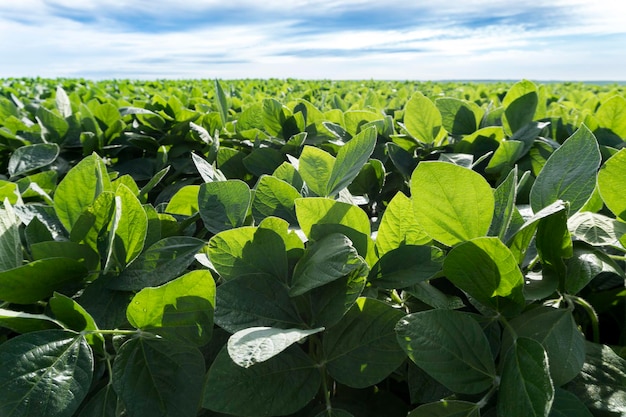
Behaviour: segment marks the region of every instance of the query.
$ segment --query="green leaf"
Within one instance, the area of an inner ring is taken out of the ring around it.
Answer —
[[[550,364],[550,372],[555,386],[561,386],[575,377],[580,371],[583,365],[585,356],[584,351],[584,337],[579,330],[570,310],[553,308],[541,306],[530,310],[510,321],[511,326],[519,337],[529,338],[541,343],[547,353]],[[503,340],[503,346],[510,344],[510,340]]]
[[[62,289],[66,285],[75,283],[86,277],[88,272],[83,263],[69,258],[49,258],[30,262],[17,268],[0,272],[0,296],[3,301],[19,304],[30,304],[47,298],[52,295],[54,291]]]
[[[175,214],[186,216],[190,216],[199,211],[198,202],[199,198],[200,186],[196,185],[188,185],[179,189],[172,197],[165,208],[165,212]]]
[[[520,337],[504,356],[502,374],[497,403],[498,415],[514,417],[548,417],[554,398],[554,387],[548,369],[548,357],[541,344],[531,339]]]
[[[345,236],[341,234],[330,234],[315,242],[308,247],[303,256],[296,265],[293,274],[289,293],[292,297],[304,294],[310,290],[319,287],[351,273],[355,270],[366,266],[364,260],[358,254],[353,246],[351,241]]]
[[[59,146],[54,143],[43,143],[28,146],[24,146],[17,149],[12,153],[8,163],[8,171],[10,176],[12,177],[20,175],[45,167],[55,161],[59,154],[60,150]]]
[[[99,254],[101,258],[105,259],[109,256],[108,249],[108,245],[104,242],[109,234],[109,227],[113,217],[115,206],[115,194],[109,191],[105,191],[98,195],[90,207],[89,207],[79,216],[74,225],[70,234],[70,240],[77,243],[82,243],[86,244]]]
[[[367,258],[369,250],[373,250],[373,243],[370,237],[371,230],[369,218],[365,212],[357,206],[325,198],[304,198],[296,200],[296,215],[303,233],[311,240],[318,240],[327,235],[340,232],[349,238],[361,257]]]
[[[208,244],[208,255],[216,270],[224,280],[230,280],[242,275],[267,273],[282,281],[286,281],[287,277],[288,263],[285,243],[278,233],[270,229],[251,227],[240,227],[240,228],[223,231],[212,237]]]
[[[623,197],[623,183],[622,179],[626,177],[626,149],[622,149],[607,160],[601,168],[598,173],[597,183],[599,192],[604,202],[610,211],[622,220],[626,221],[626,201]]]
[[[228,110],[227,99],[225,94],[218,80],[216,78],[215,83],[215,94],[216,102],[223,128],[226,126],[228,119]]]
[[[304,146],[303,150],[300,156],[299,161],[298,171],[309,189],[319,196],[323,197],[329,195],[330,183],[331,177],[336,160],[332,155],[319,148],[311,146]]]
[[[573,253],[573,249],[571,236],[567,228],[567,211],[560,211],[539,221],[536,234],[535,241],[537,252],[543,266],[543,271],[545,275],[550,274],[558,278],[559,284],[559,288],[563,288],[564,281],[567,277],[567,271],[564,263],[564,259],[571,257]]]
[[[49,299],[49,306],[56,319],[64,324],[66,328],[77,332],[90,331],[94,331],[98,330],[98,326],[90,314],[80,305],[74,300],[60,293],[55,293],[53,297]],[[100,334],[94,333],[84,335],[87,342],[101,353],[105,353],[104,337]]]
[[[221,171],[211,164],[208,161],[192,152],[192,159],[195,166],[198,172],[202,178],[205,183],[217,181],[225,181],[227,180],[221,172]]]
[[[285,138],[285,139],[292,135],[284,133],[288,118],[291,116],[291,111],[277,100],[272,98],[263,99],[263,120],[266,132],[273,136]]]
[[[418,222],[423,230],[434,239],[449,246],[487,234],[494,214],[494,197],[491,187],[481,175],[466,168],[444,162],[421,162],[413,173],[411,179],[411,189],[413,208]]]
[[[410,412],[407,417],[480,417],[480,408],[477,404],[469,402],[457,400],[442,400],[437,402],[422,405]]]
[[[279,354],[295,343],[300,343],[309,336],[321,332],[325,328],[318,328],[309,330],[297,329],[283,329],[268,327],[252,327],[245,329],[239,330],[229,338],[227,345],[227,350],[232,361],[244,368],[248,368],[259,363],[264,362]]]
[[[127,265],[137,258],[144,248],[148,225],[148,221],[146,213],[137,197],[129,188],[122,184],[117,188],[115,198],[115,206],[116,214],[119,213],[119,221],[115,230],[115,235],[113,241],[113,253],[115,258],[122,267]]]
[[[68,231],[71,231],[74,225],[83,212],[92,204],[98,195],[104,191],[109,191],[111,187],[105,164],[95,153],[82,160],[69,171],[57,187],[54,196],[54,209],[59,219]]]
[[[563,389],[557,388],[555,392],[554,400],[548,417],[594,417],[586,407],[584,403],[576,396],[570,392]]]
[[[502,101],[502,104],[505,109],[503,120],[503,124],[508,131],[514,133],[529,123],[533,121],[538,105],[538,90],[535,84],[527,80],[522,80],[511,87]]]
[[[113,364],[112,382],[117,395],[123,402],[129,417],[148,416],[179,417],[196,416],[200,405],[205,369],[203,355],[196,349],[187,345],[163,339],[150,339],[143,337],[137,337],[123,343]]]
[[[96,322],[99,328],[104,329],[113,329],[127,327],[126,312],[127,307],[133,294],[128,292],[112,290],[106,287],[116,277],[108,276],[101,276],[87,286],[78,299],[78,302],[86,309]]]
[[[435,99],[435,105],[441,114],[443,127],[452,134],[457,135],[467,135],[475,132],[478,128],[482,119],[484,112],[478,105],[472,102],[462,100],[450,97],[444,97]]]
[[[321,376],[316,364],[298,347],[292,346],[277,356],[249,368],[240,367],[231,360],[226,347],[222,349],[210,368],[206,381],[203,402],[203,407],[217,412],[241,416],[255,416],[264,415],[268,416],[289,415],[299,410],[312,400],[320,386]]]
[[[434,277],[437,273],[441,271],[444,257],[443,251],[439,248],[428,246],[403,245],[384,254],[372,268],[367,281],[378,287],[388,289],[399,289],[408,287],[427,280]]]
[[[602,103],[596,112],[595,116],[601,128],[608,130],[613,134],[619,137],[623,140],[626,136],[626,121],[624,117],[626,113],[626,100],[623,96],[615,95]]]
[[[266,327],[289,328],[300,327],[304,324],[293,304],[288,292],[286,285],[281,283],[273,277],[265,274],[239,276],[235,279],[225,282],[217,287],[215,318],[215,323],[229,332],[233,333],[251,327]]]
[[[574,237],[587,243],[594,246],[620,246],[620,241],[626,233],[626,224],[599,213],[585,212],[578,212],[568,219],[568,229]]]
[[[329,410],[325,410],[315,416],[316,417],[354,417],[354,415],[344,410],[340,409],[333,408]]]
[[[376,144],[377,132],[376,128],[372,127],[362,131],[343,146],[341,147],[336,156],[329,179],[325,195],[331,196],[335,196],[343,189],[349,186],[352,181],[356,178],[362,168],[368,160],[372,153]]]
[[[420,142],[425,143],[431,143],[435,142],[446,133],[442,125],[443,124],[441,114],[435,105],[430,99],[426,97],[420,92],[416,92],[406,104],[404,115],[404,124],[407,131],[411,136]]]
[[[567,293],[572,294],[577,294],[590,282],[601,273],[606,272],[617,275],[624,279],[626,277],[622,268],[617,264],[615,260],[611,259],[608,254],[600,250],[589,247],[583,244],[578,244],[574,243],[573,256],[566,261],[567,273],[564,288]]]
[[[21,241],[19,231],[19,226],[20,222],[11,204],[5,200],[4,207],[0,206],[0,253],[0,274],[4,271],[10,270],[21,266],[23,262],[23,257]]]
[[[36,118],[41,128],[43,138],[48,142],[51,142],[61,144],[65,138],[70,128],[69,124],[64,118],[49,110],[43,106],[39,106],[36,112]]]
[[[535,181],[530,192],[530,201],[533,211],[537,212],[543,208],[560,199],[570,203],[570,212],[574,213],[584,206],[585,202],[589,199],[593,192],[596,184],[596,174],[601,162],[601,156],[596,139],[592,132],[583,124],[579,129],[551,154]]]
[[[403,316],[403,312],[375,299],[359,298],[356,303],[336,325],[326,331],[323,338],[323,348],[329,374],[338,382],[354,388],[363,388],[376,384],[385,378],[401,365],[406,355],[397,342],[394,327]]]
[[[230,180],[226,181],[211,182],[200,185],[197,204],[199,208],[200,215],[206,228],[212,233],[216,234],[222,231],[242,226],[245,221],[252,196],[248,185],[242,181],[238,180]]]
[[[522,290],[524,281],[522,274],[512,253],[497,237],[484,237],[465,242],[453,248],[445,258],[443,268],[444,275],[456,286],[466,292],[481,303],[498,311],[519,312],[523,307],[525,302]]]
[[[126,311],[127,319],[133,327],[154,332],[165,337],[172,337],[197,346],[202,346],[208,343],[212,335],[213,323],[213,314],[215,306],[215,284],[210,272],[206,270],[195,270],[158,287],[147,287],[138,292],[131,301]]]
[[[111,384],[108,384],[95,394],[86,404],[81,410],[81,412],[77,417],[115,417],[118,403],[118,398]]]
[[[115,279],[109,285],[110,289],[136,291],[148,286],[155,286],[167,282],[180,275],[193,261],[195,256],[206,243],[198,238],[182,236],[175,236],[162,239],[147,249],[134,261]]]
[[[297,219],[295,213],[295,200],[302,197],[298,191],[288,183],[280,179],[273,176],[264,175],[259,180],[255,188],[254,197],[252,204],[252,212],[256,221],[260,221],[265,218],[271,216],[279,217],[287,221],[293,225],[297,225]]]
[[[517,167],[516,169],[511,170],[504,181],[495,189],[494,194],[495,203],[494,216],[488,233],[492,236],[496,236],[503,240],[510,225],[513,216],[516,199],[517,189]]]
[[[488,341],[479,324],[468,314],[451,310],[430,310],[417,313],[410,314],[399,321],[396,327],[398,344],[408,353],[409,358],[433,378],[454,392],[466,394],[477,394],[483,392],[493,385],[496,375],[495,366]]]
[[[50,329],[56,329],[64,327],[61,323],[43,314],[34,314],[25,312],[9,310],[8,309],[0,308],[0,326],[11,330],[17,333],[27,333]]]
[[[8,417],[52,416],[59,417],[71,417],[87,394],[92,380],[94,362],[92,352],[84,338],[76,333],[63,330],[47,330],[39,332],[34,332],[15,337],[0,345],[0,415]]]
[[[618,356],[609,346],[586,342],[585,348],[586,352],[585,361],[581,373],[564,388],[571,392],[585,404],[594,415],[603,416],[622,416],[626,414],[626,360]]]
[[[432,239],[425,233],[417,222],[414,212],[411,199],[401,192],[398,192],[391,200],[383,214],[378,230],[376,240],[376,247],[380,256],[403,245],[425,245],[431,242]]]

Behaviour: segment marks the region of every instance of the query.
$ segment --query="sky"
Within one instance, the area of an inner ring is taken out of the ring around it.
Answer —
[[[0,0],[0,77],[75,77],[92,79],[287,78],[311,79],[454,80],[518,80],[523,78],[541,81],[626,81],[626,2],[622,0],[430,0],[426,1],[394,0],[299,0]]]

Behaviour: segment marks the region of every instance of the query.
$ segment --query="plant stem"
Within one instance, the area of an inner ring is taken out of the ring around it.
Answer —
[[[600,343],[600,339],[599,318],[592,305],[584,299],[580,297],[573,295],[566,296],[575,303],[582,307],[586,312],[591,320],[592,332],[592,338],[594,343]]]

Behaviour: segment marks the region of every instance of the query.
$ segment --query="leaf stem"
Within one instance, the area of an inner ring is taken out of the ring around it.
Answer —
[[[494,378],[494,382],[489,390],[476,404],[477,407],[482,408],[487,404],[489,400],[496,392],[497,391],[500,384],[500,378],[501,377],[497,376]]]
[[[571,295],[567,295],[567,298],[582,307],[585,311],[589,317],[591,321],[592,333],[592,338],[594,343],[600,343],[600,339],[599,318],[595,310],[591,304],[587,301],[579,296]]]
[[[103,330],[97,329],[99,330],[89,330],[82,332],[85,334],[99,334],[106,335],[104,334],[119,335],[132,335],[137,334],[144,333],[143,331],[139,330],[121,330],[117,329],[113,330]]]

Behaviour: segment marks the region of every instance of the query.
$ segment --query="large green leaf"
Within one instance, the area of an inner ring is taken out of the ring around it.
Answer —
[[[548,364],[548,357],[541,344],[531,339],[520,337],[508,351],[504,357],[502,374],[499,390],[497,407],[499,416],[516,417],[548,417],[554,398],[554,387],[550,375]]]
[[[613,134],[619,137],[623,140],[626,138],[626,100],[623,96],[615,95],[602,103],[595,114],[595,116],[600,126],[600,128],[608,130]]]
[[[49,258],[30,262],[17,268],[0,272],[0,300],[18,304],[28,304],[43,300],[52,295],[54,291],[62,289],[66,285],[76,283],[87,276],[88,272],[83,263],[69,258]]]
[[[444,256],[443,251],[438,248],[429,246],[407,245],[403,245],[384,254],[372,268],[370,272],[368,280],[374,285],[381,288],[392,289],[399,289],[411,286],[434,277],[442,269]]]
[[[143,289],[136,294],[129,305],[126,312],[129,323],[136,328],[155,332],[166,337],[173,337],[198,346],[205,345],[211,338],[213,327],[213,314],[215,306],[215,284],[210,272],[206,270],[195,270],[158,287],[148,287]]]
[[[594,417],[582,401],[576,396],[570,392],[556,387],[553,404],[548,417]]]
[[[376,238],[376,246],[379,256],[383,256],[386,253],[397,248],[402,245],[425,245],[430,243],[431,239],[421,228],[415,217],[411,199],[401,192],[398,192],[391,200],[384,212],[379,226]]]
[[[416,92],[406,104],[404,116],[404,124],[407,131],[410,135],[418,141],[427,144],[435,142],[446,133],[443,127],[442,117],[440,112],[432,101],[419,92]]]
[[[335,158],[331,155],[323,150],[312,146],[305,146],[299,159],[298,171],[308,188],[314,193],[319,196],[324,197],[328,195],[330,180],[335,163]]]
[[[293,225],[297,225],[297,219],[295,215],[295,200],[302,197],[300,193],[291,185],[287,182],[273,176],[264,175],[259,180],[255,188],[254,197],[252,204],[252,212],[256,221],[260,221],[269,216],[274,216],[279,217],[287,221]]]
[[[581,373],[565,387],[583,402],[594,415],[601,416],[621,416],[626,415],[626,360],[617,355],[609,346],[586,342],[585,349],[586,353],[585,360]]]
[[[267,326],[271,327],[286,328],[302,327],[303,323],[289,296],[287,286],[271,276],[264,274],[256,274],[252,275],[243,275],[217,286],[215,321],[217,325],[232,333],[251,327]]]
[[[197,415],[201,400],[205,368],[203,355],[195,348],[184,344],[163,339],[136,337],[126,342],[121,346],[113,364],[112,382],[117,395],[123,402],[129,417],[157,416],[170,417],[191,417]]]
[[[111,384],[108,384],[95,394],[85,405],[82,409],[78,417],[115,417],[118,403],[118,398]]]
[[[165,208],[165,212],[185,216],[190,216],[199,211],[198,202],[198,198],[200,190],[200,186],[196,185],[186,185],[179,189],[172,197]]]
[[[454,392],[469,394],[476,394],[485,391],[494,384],[496,376],[495,366],[488,341],[479,324],[468,314],[451,310],[430,310],[422,312],[410,314],[399,321],[396,327],[398,344],[407,352],[409,358],[436,380]]]
[[[494,198],[495,202],[494,215],[489,231],[489,235],[493,236],[497,236],[503,241],[510,225],[513,216],[516,199],[517,189],[517,168],[512,170],[511,170],[505,179],[494,191]]]
[[[218,80],[216,78],[215,83],[215,99],[220,117],[223,127],[225,127],[228,120],[228,111],[229,109],[227,103],[227,99],[225,94]]]
[[[583,365],[585,357],[584,337],[579,330],[570,310],[539,306],[511,320],[510,324],[518,337],[530,338],[542,344],[548,356],[550,365],[550,373],[554,382],[555,386],[561,386],[574,378],[580,371]],[[504,346],[511,343],[505,339],[503,342]]]
[[[307,330],[301,329],[284,329],[268,327],[253,327],[245,329],[239,330],[229,338],[227,345],[228,352],[231,360],[241,367],[248,368],[256,364],[266,361],[279,354],[295,343],[300,342],[300,343],[310,335],[321,332],[325,328],[319,328]]]
[[[602,273],[609,273],[617,275],[626,280],[624,270],[606,253],[602,251],[578,242],[574,244],[573,256],[567,260],[566,266],[567,268],[567,273],[564,284],[564,290],[570,294],[576,294],[579,292],[597,276]]]
[[[123,267],[135,260],[143,250],[148,226],[148,221],[146,213],[137,197],[129,188],[122,184],[117,188],[115,198],[115,218],[119,217],[112,241],[112,252],[119,265]]]
[[[88,392],[92,380],[94,361],[92,352],[83,336],[76,333],[63,330],[46,330],[25,334],[11,339],[0,346],[0,415],[8,417],[19,417],[44,416],[67,417],[72,416]]]
[[[598,213],[586,212],[579,212],[568,219],[568,229],[573,236],[593,246],[620,246],[620,239],[623,239],[626,234],[626,224],[604,215]]]
[[[231,280],[241,275],[266,273],[286,282],[288,265],[285,243],[281,236],[276,232],[267,228],[245,227],[223,231],[212,237],[208,244],[208,255],[216,270],[224,280]]]
[[[304,198],[296,200],[296,214],[302,231],[309,239],[318,240],[327,235],[337,233],[343,234],[349,238],[361,257],[369,261],[368,252],[373,250],[373,243],[370,236],[371,230],[369,218],[365,212],[357,206],[325,198]]]
[[[341,147],[337,154],[328,182],[327,190],[325,195],[334,196],[338,194],[342,189],[347,187],[357,176],[362,168],[368,160],[372,153],[376,144],[377,132],[376,128],[370,127],[362,131]]]
[[[353,246],[351,241],[345,236],[341,234],[330,234],[311,244],[306,250],[303,256],[298,262],[295,267],[291,281],[290,296],[297,296],[347,275],[355,270],[364,267],[365,261],[358,254]]]
[[[435,105],[441,114],[443,127],[452,134],[459,135],[467,135],[475,132],[478,128],[485,112],[475,103],[450,97],[443,97],[435,100]]]
[[[503,122],[505,128],[513,134],[529,123],[533,121],[538,107],[539,98],[537,86],[529,80],[523,80],[510,87],[501,103],[505,109],[504,113]]]
[[[41,127],[42,135],[47,142],[51,142],[61,144],[65,138],[70,128],[69,123],[62,117],[43,106],[38,106],[36,113],[36,117],[38,122]]]
[[[477,404],[465,401],[455,400],[442,400],[437,402],[422,405],[410,412],[407,417],[480,417],[480,408]]]
[[[570,202],[570,212],[574,213],[584,206],[585,202],[589,199],[595,188],[597,171],[600,165],[601,157],[597,141],[592,132],[584,124],[556,150],[551,155],[536,179],[531,190],[530,197],[531,207],[535,213],[559,199]]]
[[[53,297],[49,299],[49,306],[56,319],[64,324],[64,327],[79,332],[90,332],[97,331],[98,327],[92,316],[79,304],[74,300],[60,293],[55,293]],[[104,337],[98,333],[88,333],[84,335],[88,343],[99,351],[99,353],[104,353],[105,349],[105,345]]]
[[[251,192],[247,184],[239,180],[229,180],[227,181],[221,181],[205,183],[200,186],[198,197],[198,206],[200,214],[206,228],[211,232],[216,234],[222,231],[242,226],[244,224],[252,197]]]
[[[206,380],[203,403],[203,407],[217,412],[241,416],[256,416],[263,415],[270,416],[289,415],[299,410],[312,400],[319,388],[321,381],[321,376],[316,364],[298,347],[292,346],[277,356],[248,368],[241,367],[232,361],[225,346],[220,352],[210,368]]]
[[[4,208],[0,208],[0,272],[16,268],[22,265],[23,259],[21,241],[19,231],[19,220],[12,206],[5,200]],[[0,293],[0,300],[2,296]]]
[[[601,168],[598,174],[597,182],[599,192],[606,206],[618,217],[622,220],[626,221],[626,199],[623,198],[623,183],[622,179],[626,177],[626,149],[622,149],[607,160]]]
[[[397,342],[394,328],[399,319],[403,317],[403,312],[375,299],[359,298],[356,303],[346,314],[339,323],[326,331],[323,338],[323,348],[329,374],[340,383],[356,388],[364,388],[378,383],[400,366],[406,355]]]
[[[59,219],[68,231],[71,231],[75,223],[81,215],[94,201],[98,195],[104,191],[110,191],[111,187],[105,164],[98,155],[92,154],[82,160],[72,168],[58,185],[54,194],[55,211]]]
[[[120,275],[109,284],[110,289],[136,291],[148,286],[154,286],[162,284],[180,275],[193,261],[195,256],[207,242],[196,238],[184,236],[175,236],[162,239],[154,244],[133,261]]]
[[[522,274],[512,253],[497,237],[485,237],[470,240],[453,248],[445,258],[443,268],[444,275],[455,285],[486,306],[502,312],[513,313],[521,311],[524,305],[523,287],[524,281]]]
[[[24,174],[49,165],[56,160],[59,154],[60,150],[59,146],[54,143],[42,143],[28,146],[24,146],[17,149],[11,154],[8,165],[8,171],[10,176],[12,177]]]
[[[446,245],[451,246],[469,239],[487,235],[493,216],[494,206],[494,197],[491,187],[481,175],[468,169],[447,162],[421,162],[413,173],[411,179],[411,190],[413,207],[417,221],[425,232],[434,239]]]
[[[566,211],[560,211],[539,221],[535,238],[535,244],[539,258],[542,264],[544,276],[548,276],[559,282],[559,288],[563,288],[564,282],[567,278],[567,271],[565,267],[564,259],[570,258],[573,253],[573,249],[571,236],[567,228],[567,215]]]

